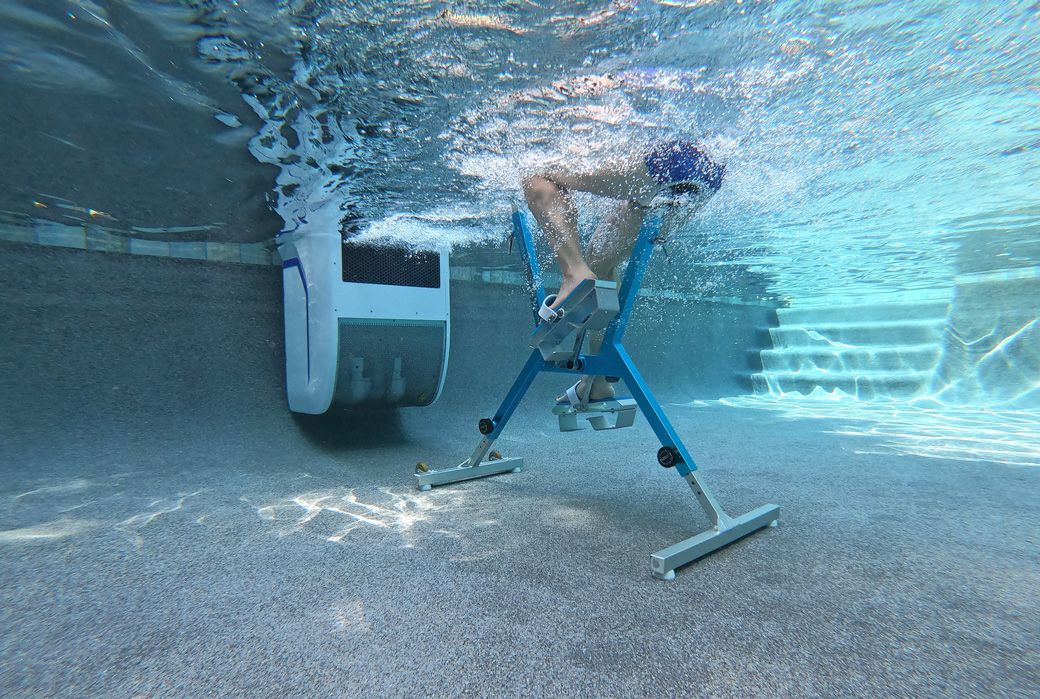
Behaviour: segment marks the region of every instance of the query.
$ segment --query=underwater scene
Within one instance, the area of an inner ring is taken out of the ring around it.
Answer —
[[[1040,697],[1040,3],[903,0],[3,0],[0,10],[0,695],[4,697],[382,697],[387,696]]]

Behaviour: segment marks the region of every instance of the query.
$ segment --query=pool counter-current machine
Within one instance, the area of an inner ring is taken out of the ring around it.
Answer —
[[[322,233],[279,235],[278,251],[282,261],[287,389],[290,410],[301,413],[321,414],[333,407],[360,407],[427,406],[437,398],[444,383],[449,343],[449,276],[447,251],[413,251],[402,248],[359,244],[344,241],[338,232]]]

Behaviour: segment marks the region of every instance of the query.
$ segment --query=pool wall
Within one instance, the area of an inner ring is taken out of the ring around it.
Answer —
[[[280,277],[277,267],[106,253],[0,242],[5,287],[0,329],[5,339],[0,354],[7,385],[0,398],[5,418],[4,450],[12,460],[29,449],[38,453],[79,444],[92,451],[121,440],[269,440],[290,447],[300,435],[319,441],[334,433],[348,442],[352,418],[343,415],[313,420],[290,414],[285,401]],[[649,383],[663,401],[682,402],[742,393],[749,360],[773,311],[761,306],[641,298],[627,342]],[[447,429],[464,431],[496,407],[525,359],[530,317],[526,298],[519,287],[456,281],[452,284],[453,334],[448,374],[442,398],[430,408],[401,410],[399,415],[365,419],[406,427],[410,421],[440,420]],[[540,376],[521,407],[522,411],[547,403],[568,384],[564,376]],[[555,428],[546,409],[545,427]]]

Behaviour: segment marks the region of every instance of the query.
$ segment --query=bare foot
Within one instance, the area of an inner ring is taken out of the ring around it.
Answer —
[[[593,381],[591,390],[589,394],[588,402],[598,402],[612,399],[615,394],[614,387],[601,376],[593,377],[585,376],[580,380],[578,388],[576,390],[579,396],[583,396],[588,387],[588,381]],[[568,400],[566,393],[557,397],[557,402],[567,402]]]
[[[597,279],[596,275],[588,267],[573,274],[564,275],[562,279],[562,283],[554,302],[549,308],[555,308],[560,305],[575,288],[583,281],[587,279]]]

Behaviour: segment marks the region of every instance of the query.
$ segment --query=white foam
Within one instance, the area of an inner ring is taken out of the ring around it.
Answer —
[[[352,241],[378,244],[399,245],[422,250],[448,250],[504,239],[503,227],[493,225],[483,213],[441,209],[424,214],[395,213],[368,225],[359,235],[351,237]],[[502,212],[500,219],[505,221],[506,213]]]

